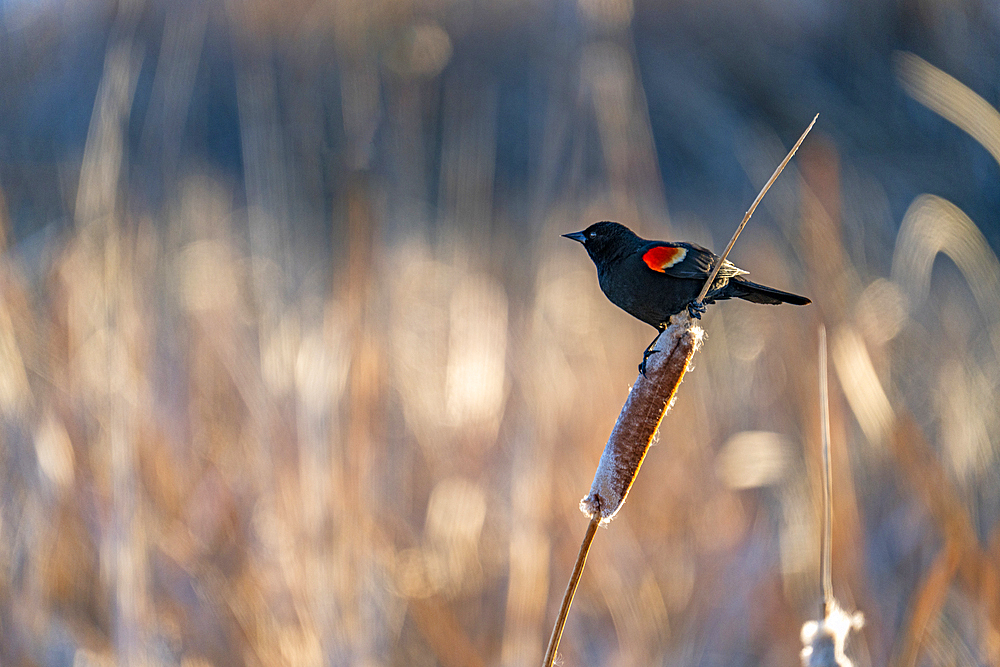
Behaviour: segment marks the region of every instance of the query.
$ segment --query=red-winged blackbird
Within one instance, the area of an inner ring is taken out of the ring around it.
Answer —
[[[583,244],[597,268],[600,287],[610,301],[638,319],[663,332],[671,316],[687,308],[692,317],[699,318],[706,307],[695,302],[718,256],[708,250],[692,243],[652,241],[640,238],[624,225],[606,221],[595,223],[583,231],[563,235]],[[756,303],[805,305],[812,302],[808,298],[754,283],[742,277],[746,272],[727,260],[723,264],[712,287],[704,299],[705,304],[735,297]],[[647,359],[655,340],[646,348],[639,369],[644,375]]]

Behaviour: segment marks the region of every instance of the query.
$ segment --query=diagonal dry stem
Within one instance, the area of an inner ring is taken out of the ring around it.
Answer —
[[[695,301],[700,304],[704,300],[720,269],[739,236],[762,199],[798,149],[811,130],[817,119],[819,114],[815,115],[813,119],[792,148],[776,169],[745,214],[740,224],[722,254],[715,263],[709,277]]]
[[[599,514],[595,514],[591,519],[581,545],[577,560],[562,601],[556,623],[551,634],[544,661],[545,667],[550,667],[554,664],[555,658],[564,628],[568,617],[568,613],[583,573],[589,551],[601,521]]]

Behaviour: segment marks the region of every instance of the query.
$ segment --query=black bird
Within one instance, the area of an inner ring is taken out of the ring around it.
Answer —
[[[612,303],[661,332],[665,329],[671,316],[687,309],[692,316],[699,319],[706,306],[695,302],[718,257],[709,250],[691,243],[652,241],[641,238],[621,223],[604,221],[595,223],[582,231],[563,235],[583,244],[597,268],[600,287]],[[705,305],[731,298],[738,298],[756,303],[805,305],[812,302],[808,298],[755,283],[742,277],[746,272],[727,260],[723,263],[711,288],[704,299]],[[654,339],[644,352],[639,369],[645,375],[646,360],[653,352]]]

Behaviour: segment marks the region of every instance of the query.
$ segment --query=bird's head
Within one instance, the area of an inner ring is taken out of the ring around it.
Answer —
[[[590,256],[595,262],[608,261],[619,255],[631,253],[642,243],[641,239],[625,226],[617,222],[603,221],[592,224],[584,230],[562,235],[565,237],[582,243]]]

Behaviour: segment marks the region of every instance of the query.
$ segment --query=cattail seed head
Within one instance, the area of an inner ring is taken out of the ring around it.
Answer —
[[[580,503],[580,510],[589,517],[600,516],[602,523],[610,521],[622,505],[635,478],[663,417],[672,405],[676,392],[694,354],[700,348],[705,332],[685,313],[673,316],[670,326],[661,333],[657,340],[657,352],[648,358],[646,375],[640,374],[631,390],[601,457],[590,492]]]
[[[804,647],[801,653],[802,667],[853,667],[853,663],[845,654],[844,649],[848,633],[852,630],[859,630],[864,624],[864,617],[859,611],[849,615],[832,597],[828,603],[826,617],[818,621],[808,621],[802,626],[801,636]]]

